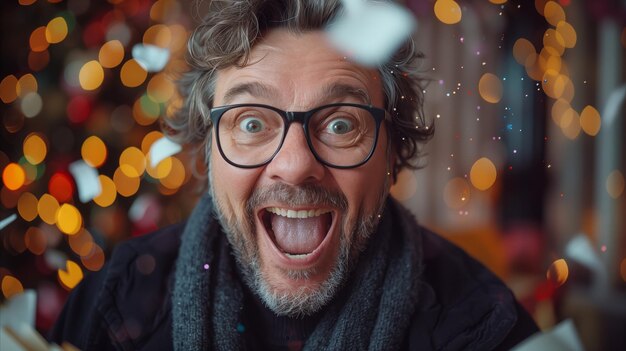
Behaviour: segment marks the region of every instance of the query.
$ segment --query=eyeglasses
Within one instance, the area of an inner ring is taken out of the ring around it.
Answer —
[[[240,104],[217,107],[210,110],[210,117],[214,127],[218,149],[222,157],[231,165],[242,168],[256,168],[269,163],[281,149],[291,123],[298,122],[302,124],[308,145],[315,158],[324,165],[335,168],[354,168],[366,163],[372,155],[376,147],[380,125],[385,117],[385,110],[367,105],[347,103],[337,103],[322,106],[303,112],[284,111],[271,106],[259,104]]]

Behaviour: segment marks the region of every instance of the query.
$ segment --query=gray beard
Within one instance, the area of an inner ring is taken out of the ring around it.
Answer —
[[[359,212],[354,220],[350,221],[345,215],[341,218],[337,219],[341,225],[339,233],[340,237],[339,255],[327,279],[315,288],[301,287],[294,291],[282,292],[270,285],[262,270],[255,233],[257,233],[253,209],[270,200],[275,200],[293,207],[304,204],[318,204],[339,209],[341,213],[346,213],[348,207],[345,195],[312,185],[294,187],[279,183],[269,187],[255,189],[246,203],[245,218],[236,218],[236,214],[230,213],[218,202],[213,187],[209,187],[215,211],[230,244],[233,249],[238,267],[245,284],[275,313],[280,316],[298,317],[310,315],[318,311],[330,301],[341,288],[356,265],[359,255],[365,248],[371,234],[376,230],[388,192],[388,184],[384,185],[377,208],[373,212],[367,213]],[[294,280],[305,280],[317,272],[313,269],[309,270],[287,270],[282,273]],[[213,184],[211,172],[209,172],[210,184]],[[352,232],[349,241],[346,232]]]

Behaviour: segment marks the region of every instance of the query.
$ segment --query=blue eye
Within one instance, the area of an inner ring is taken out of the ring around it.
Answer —
[[[249,133],[257,133],[263,130],[264,128],[264,123],[259,119],[254,117],[250,117],[245,119],[241,122],[239,126],[242,131]]]
[[[339,118],[332,120],[327,126],[328,131],[331,133],[341,135],[341,134],[345,134],[353,130],[354,129],[353,124],[349,119],[342,118]]]

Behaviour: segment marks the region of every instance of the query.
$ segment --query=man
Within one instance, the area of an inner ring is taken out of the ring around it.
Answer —
[[[178,118],[168,122],[176,137],[187,142],[205,142],[210,187],[185,225],[174,226],[120,245],[104,270],[87,278],[73,293],[51,337],[55,341],[67,340],[84,349],[156,349],[205,350],[268,349],[285,350],[506,349],[538,330],[510,292],[496,277],[460,250],[417,225],[413,217],[387,194],[399,170],[414,165],[420,144],[428,139],[433,130],[415,116],[421,106],[421,94],[413,74],[417,55],[409,40],[387,64],[377,69],[362,67],[346,58],[330,45],[321,29],[341,11],[339,1],[216,1],[189,43],[191,69],[181,84],[186,103]],[[155,262],[151,270],[142,269],[147,256]]]

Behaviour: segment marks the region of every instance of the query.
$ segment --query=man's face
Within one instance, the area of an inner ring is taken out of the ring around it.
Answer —
[[[238,168],[226,162],[218,152],[215,134],[212,139],[209,179],[214,201],[222,224],[234,249],[246,282],[278,315],[305,315],[315,312],[331,299],[342,284],[371,233],[375,230],[382,206],[390,187],[388,142],[384,122],[379,133],[377,146],[370,160],[362,166],[350,169],[331,168],[319,163],[310,151],[301,123],[293,123],[279,152],[266,166],[250,169]],[[282,29],[270,31],[253,47],[248,65],[242,68],[231,67],[218,72],[215,91],[214,106],[249,103],[270,105],[288,111],[306,111],[322,105],[334,103],[358,103],[383,107],[383,94],[378,72],[352,64],[329,45],[320,31],[296,35]]]

